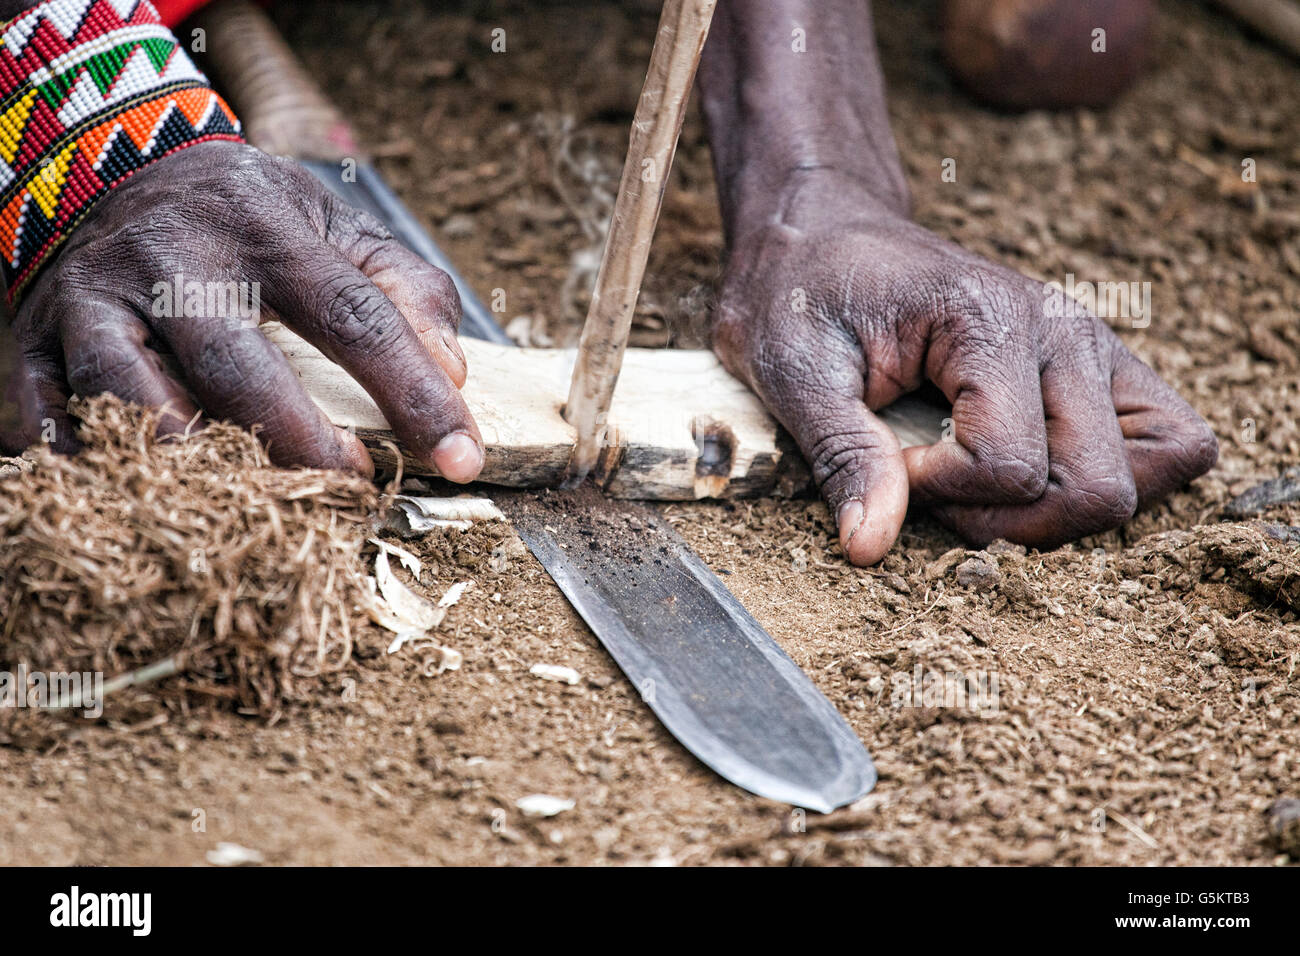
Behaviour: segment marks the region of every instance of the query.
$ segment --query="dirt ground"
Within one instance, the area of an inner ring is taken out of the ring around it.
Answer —
[[[1222,507],[1234,495],[1300,461],[1300,68],[1196,4],[1165,2],[1152,70],[1114,110],[1006,116],[980,109],[954,88],[936,59],[935,2],[876,1],[891,110],[922,224],[1040,278],[1151,281],[1154,317],[1147,329],[1119,328],[1126,342],[1188,396],[1221,438],[1222,462],[1209,476],[1121,530],[1047,555],[1006,547],[975,555],[921,515],[910,518],[898,547],[878,569],[852,569],[841,560],[827,509],[813,500],[673,505],[661,510],[847,718],[877,759],[881,782],[860,804],[801,826],[788,808],[741,793],[698,764],[663,731],[533,558],[502,525],[432,536],[420,544],[437,593],[458,579],[476,582],[444,624],[443,641],[465,654],[461,670],[426,678],[417,657],[360,651],[355,668],[270,722],[199,706],[84,728],[44,751],[0,748],[0,862],[199,865],[220,840],[245,845],[273,864],[1268,864],[1287,861],[1267,839],[1264,810],[1277,798],[1300,796],[1300,549],[1251,525],[1223,521]],[[648,5],[290,1],[275,8],[292,41],[354,116],[393,184],[433,228],[483,296],[503,288],[514,333],[540,343],[574,340],[655,25]],[[639,345],[698,345],[722,247],[703,127],[691,115],[664,213],[635,337]],[[996,707],[894,706],[916,670],[996,678]],[[522,816],[514,801],[533,792],[574,799],[576,808],[542,822]],[[573,687],[530,676],[534,663],[572,666],[583,678]],[[1300,525],[1300,506],[1283,506],[1264,516],[1278,525]],[[940,182],[943,158],[958,158],[959,184]],[[1257,161],[1258,186],[1241,183],[1242,159]],[[493,28],[506,28],[507,54],[489,52]]]

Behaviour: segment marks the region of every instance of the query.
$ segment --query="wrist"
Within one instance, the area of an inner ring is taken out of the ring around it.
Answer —
[[[781,164],[754,164],[739,171],[727,186],[729,198],[722,203],[727,212],[726,227],[729,247],[757,230],[781,224],[804,230],[832,228],[841,225],[888,218],[911,218],[911,200],[904,178],[898,169],[861,169],[850,164],[838,165],[805,160]]]
[[[893,215],[908,215],[910,200],[889,123],[867,0],[766,0],[761,4],[746,4],[737,0],[719,0],[700,70],[701,101],[710,136],[724,226],[729,244],[742,234],[778,219],[790,204],[823,192],[808,185],[833,180]]]

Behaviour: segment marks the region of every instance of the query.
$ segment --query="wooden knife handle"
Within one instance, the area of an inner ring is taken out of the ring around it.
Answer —
[[[248,0],[219,0],[202,9],[194,22],[207,32],[207,61],[214,78],[242,121],[247,140],[267,153],[301,159],[334,162],[352,159],[362,163],[366,159],[348,123],[320,89],[266,14]]]

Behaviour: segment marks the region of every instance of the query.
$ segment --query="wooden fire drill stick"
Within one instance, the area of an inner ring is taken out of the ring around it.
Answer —
[[[646,80],[636,109],[620,185],[598,275],[578,349],[564,417],[577,431],[566,484],[581,482],[596,464],[604,438],[606,419],[618,378],[687,103],[712,18],[715,0],[665,0]]]

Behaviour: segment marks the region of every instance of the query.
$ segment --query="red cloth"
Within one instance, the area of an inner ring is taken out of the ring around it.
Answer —
[[[187,17],[206,4],[209,0],[152,0],[164,23],[171,27],[175,27]]]

